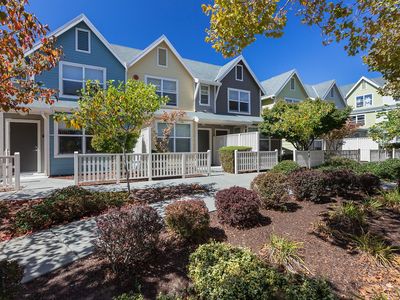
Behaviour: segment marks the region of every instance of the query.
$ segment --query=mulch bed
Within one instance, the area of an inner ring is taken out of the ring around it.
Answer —
[[[393,293],[400,283],[400,272],[395,269],[387,270],[377,266],[363,255],[334,245],[320,238],[314,234],[314,225],[322,218],[321,214],[327,210],[334,203],[316,204],[309,202],[296,202],[291,212],[283,212],[267,210],[262,210],[259,225],[249,229],[242,230],[219,224],[215,213],[211,213],[211,223],[210,238],[249,248],[258,254],[272,232],[303,243],[303,254],[306,265],[314,275],[326,278],[332,285],[337,294],[344,298],[354,298],[354,295],[363,295],[368,299],[373,293],[388,292]],[[135,285],[135,280],[133,276],[123,283],[112,276],[105,261],[100,260],[95,254],[90,257],[78,261],[66,267],[26,284],[20,298],[39,299],[109,299],[113,296],[132,289]],[[187,289],[190,284],[187,275],[187,264],[190,253],[197,247],[193,244],[185,244],[164,233],[167,240],[151,262],[139,270],[138,279],[141,289],[147,299],[154,299],[160,293],[179,293]],[[399,227],[400,218],[398,214],[394,215],[389,211],[384,211],[377,220],[373,221],[372,225],[377,231],[386,229],[388,238],[395,244],[400,244]],[[336,204],[340,203],[342,199],[336,199]]]

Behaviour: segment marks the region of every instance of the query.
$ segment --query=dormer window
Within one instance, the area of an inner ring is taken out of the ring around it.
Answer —
[[[290,88],[291,90],[295,90],[295,79],[293,76],[290,81]]]
[[[91,51],[91,34],[89,30],[84,29],[80,28],[76,28],[76,51],[87,53],[90,53]]]
[[[157,64],[158,66],[167,67],[168,58],[167,55],[167,49],[165,48],[160,47],[158,48],[157,49]]]
[[[243,81],[243,66],[241,65],[236,65],[236,80],[239,81]]]

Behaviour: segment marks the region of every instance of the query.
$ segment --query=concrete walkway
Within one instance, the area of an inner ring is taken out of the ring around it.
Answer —
[[[93,242],[96,237],[96,227],[95,218],[91,218],[64,225],[58,226],[23,237],[13,239],[7,242],[0,243],[0,260],[5,259],[18,260],[25,268],[23,283],[31,280],[93,253]],[[195,183],[208,185],[216,191],[228,187],[235,186],[249,187],[252,179],[257,175],[256,173],[235,175],[231,174],[218,173],[214,173],[213,176],[181,179],[139,182],[131,184],[133,188],[142,188],[160,186],[169,186],[184,183]],[[38,189],[30,189],[18,194],[8,194],[7,198],[20,199],[21,195],[44,195],[50,192],[39,187]],[[215,210],[214,195],[197,195],[191,198],[200,198],[205,201],[209,210],[211,211]],[[125,184],[120,185],[105,185],[92,187],[88,187],[89,189],[102,190],[121,190],[126,188]],[[152,205],[162,214],[167,202],[159,203]],[[63,181],[54,186],[58,187],[71,185],[72,181]],[[54,190],[53,180],[59,179],[53,179],[49,185],[49,189]]]

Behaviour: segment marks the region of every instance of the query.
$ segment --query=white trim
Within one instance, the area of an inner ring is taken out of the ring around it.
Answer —
[[[176,139],[190,139],[190,148],[188,152],[192,152],[193,134],[193,122],[189,121],[181,121],[174,124],[172,132],[173,134],[169,135],[171,136],[169,137],[174,139],[173,148],[173,153],[179,153],[181,152],[176,152]],[[189,125],[190,127],[190,137],[176,137],[176,125],[181,125],[179,124],[185,125]],[[159,120],[156,120],[155,125],[155,127],[157,138],[159,137],[158,132],[158,124],[165,124],[167,123]]]
[[[228,88],[227,91],[227,111],[230,113],[246,115],[250,115],[251,113],[251,91],[247,90],[238,89],[234,88]],[[229,105],[229,100],[230,102],[229,96],[229,92],[232,91],[238,91],[239,93],[238,98],[238,108],[240,111],[240,93],[248,93],[249,95],[249,104],[248,102],[249,107],[249,111],[247,112],[235,111],[231,111]]]
[[[10,127],[10,123],[33,123],[37,125],[37,172],[40,173],[41,171],[41,135],[40,120],[22,119],[16,119],[6,118],[5,121],[6,131],[5,129],[6,140],[6,144],[5,148],[11,150],[10,147],[10,134],[11,136]]]
[[[362,76],[352,87],[346,94],[345,96],[347,100],[347,98],[354,90],[363,80],[370,84],[374,87],[378,89],[381,87],[366,77],[364,76]]]
[[[199,87],[200,92],[199,99],[199,105],[202,106],[211,106],[211,101],[210,103],[211,97],[211,92],[210,85],[202,84],[200,84],[200,89]],[[203,86],[208,88],[208,99],[206,104],[201,102],[202,94],[201,87]]]
[[[235,69],[235,80],[238,81],[244,81],[244,77],[243,66],[244,65],[236,64]],[[241,79],[238,79],[237,76],[237,68],[240,67],[241,69]]]
[[[361,126],[365,126],[366,124],[366,114],[353,114],[355,115],[350,115],[350,119],[354,117],[355,117],[355,122],[351,121],[352,122],[356,124],[360,124]],[[364,118],[364,124],[361,124],[358,122],[359,116],[363,116]]]
[[[49,176],[50,174],[50,124],[49,115],[42,112],[41,114],[43,118],[44,128],[44,171],[45,175]]]
[[[59,97],[70,99],[77,99],[80,97],[78,96],[68,95],[64,95],[63,92],[63,83],[62,85],[63,77],[63,69],[64,65],[76,67],[81,67],[83,72],[82,77],[82,84],[83,88],[85,88],[85,69],[87,68],[104,71],[103,72],[103,88],[107,87],[106,86],[106,79],[107,69],[103,67],[88,65],[76,63],[74,63],[66,61],[60,61],[59,64]],[[77,80],[67,79],[69,81],[81,82],[81,81]]]
[[[212,128],[197,128],[197,138],[196,136],[197,142],[197,152],[199,152],[198,134],[198,131],[202,130],[210,132],[209,133],[209,147],[211,148],[207,150],[211,150],[213,149],[212,144]]]
[[[75,51],[76,51],[89,54],[91,53],[91,31],[86,29],[76,27],[75,30]],[[88,34],[88,51],[84,50],[78,49],[78,31],[87,32]]]
[[[307,97],[310,98],[312,97],[308,94],[306,87],[305,89],[305,86],[296,70],[294,69],[292,72],[281,86],[275,94],[270,95],[266,97],[264,95],[263,99],[266,99],[272,97],[276,97],[283,89],[288,83],[293,76],[296,75],[300,83],[303,88]]]
[[[146,74],[144,78],[145,80],[146,85],[147,83],[148,78],[152,78],[156,79],[161,80],[161,92],[163,96],[163,80],[172,81],[176,82],[176,105],[164,105],[164,107],[176,108],[179,107],[179,81],[178,79],[162,77],[150,75]]]
[[[371,93],[364,93],[366,94],[359,95],[357,96],[356,94],[355,99],[355,109],[361,109],[367,107],[367,108],[369,107],[373,107],[374,100],[373,99],[373,94]],[[371,96],[371,104],[369,105],[365,105],[365,100],[366,96]],[[361,97],[363,98],[363,103],[362,101],[363,105],[361,106],[357,106],[357,98],[358,98]]]
[[[157,65],[158,67],[167,68],[168,66],[168,49],[165,47],[157,47]],[[159,62],[159,50],[165,50],[166,56],[166,65],[161,65]]]
[[[193,79],[196,79],[190,70],[186,65],[183,60],[183,59],[167,38],[165,35],[163,35],[160,37],[147,47],[138,55],[131,61],[127,64],[127,68],[131,67],[140,60],[144,57],[151,51],[160,44],[160,43],[165,42],[174,55],[176,56],[179,61],[185,69],[190,75]]]
[[[90,21],[84,14],[81,14],[65,24],[54,31],[47,35],[48,37],[53,36],[57,37],[78,24],[83,21],[89,28],[100,40],[113,55],[126,69],[126,64],[119,57],[112,48],[110,44],[105,38]],[[38,42],[29,50],[25,52],[25,56],[27,56],[31,54],[40,48],[42,44],[41,42]]]

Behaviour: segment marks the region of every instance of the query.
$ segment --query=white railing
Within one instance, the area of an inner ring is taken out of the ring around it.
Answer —
[[[318,166],[324,163],[324,152],[323,150],[319,150],[303,151],[294,150],[293,153],[293,160],[298,163],[301,167],[305,167],[310,168]]]
[[[14,155],[9,155],[6,152],[5,155],[0,155],[0,189],[3,190],[14,190],[12,189],[19,190],[20,188],[20,155],[17,151]]]
[[[239,151],[235,150],[234,156],[235,168],[235,174],[242,172],[248,172],[264,170],[271,169],[278,163],[278,150],[272,151]]]
[[[169,177],[183,177],[197,175],[210,175],[211,171],[211,150],[204,152],[182,153],[164,153],[144,154],[132,153],[126,154],[128,168],[126,173],[123,154],[84,154],[74,153],[74,178],[75,184],[88,183],[102,183],[113,182],[120,183],[120,181],[126,179],[127,171],[130,180],[141,179],[147,179]]]

